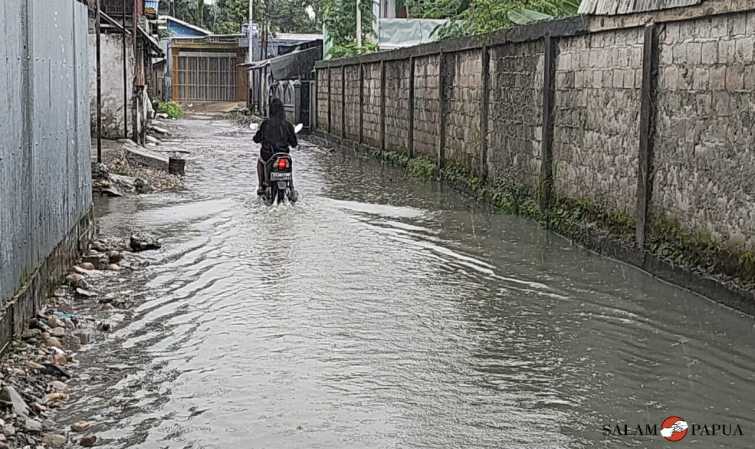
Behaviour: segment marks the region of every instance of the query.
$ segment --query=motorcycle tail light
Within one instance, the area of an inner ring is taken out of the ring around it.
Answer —
[[[283,170],[287,169],[288,165],[288,161],[286,159],[282,158],[280,159],[278,159],[278,168],[279,170]]]

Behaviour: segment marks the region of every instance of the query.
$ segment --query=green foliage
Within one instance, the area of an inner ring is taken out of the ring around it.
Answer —
[[[513,26],[578,14],[579,0],[438,0],[423,2],[416,0],[409,0],[407,4],[412,17],[432,18],[439,19],[446,18],[450,19],[448,24],[437,29],[435,35],[441,39],[486,33]]]
[[[336,57],[376,50],[376,46],[367,44],[375,41],[373,26],[374,16],[372,9],[372,2],[364,0],[360,1],[361,18],[362,42],[366,49],[356,49],[356,0],[324,0],[319,3],[324,26],[327,30],[330,47],[329,56]]]
[[[333,58],[345,57],[374,52],[378,50],[377,44],[370,42],[363,43],[362,47],[360,47],[354,42],[350,42],[342,45],[335,45],[329,49],[329,55]]]
[[[316,11],[315,0],[255,0],[254,16],[257,23],[269,23],[271,33],[282,32],[305,33],[318,32],[319,27],[317,17],[313,19],[306,13],[307,7],[311,7]],[[226,34],[239,33],[242,25],[248,22],[249,12],[249,0],[218,0],[217,7],[217,17],[215,23],[210,27],[215,33]]]
[[[178,103],[171,101],[166,102],[160,102],[158,105],[157,110],[159,113],[163,113],[167,114],[169,118],[173,119],[177,119],[183,117],[184,113],[181,107]]]
[[[436,175],[436,163],[428,159],[421,157],[410,159],[407,165],[407,170],[409,174],[415,177],[426,180],[434,178]]]

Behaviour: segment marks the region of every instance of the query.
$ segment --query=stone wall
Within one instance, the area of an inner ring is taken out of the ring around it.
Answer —
[[[481,97],[482,55],[479,49],[444,55],[446,78],[445,84],[447,104],[446,109],[448,119],[446,123],[445,150],[444,154],[446,161],[470,168],[475,174],[481,166],[480,160],[481,152]]]
[[[316,124],[318,129],[324,130],[328,129],[328,107],[329,98],[328,96],[329,70],[318,71],[317,77],[316,96],[316,105],[317,109],[316,114]]]
[[[555,194],[559,197],[586,200],[610,211],[618,211],[633,217],[636,200],[638,156],[638,128],[640,109],[640,90],[642,79],[643,34],[641,28],[612,32],[598,33],[560,40],[555,85],[555,105],[553,159]]]
[[[755,12],[718,16],[713,18],[667,24],[659,37],[659,67],[655,145],[655,176],[653,190],[652,212],[656,216],[672,218],[690,230],[706,232],[732,246],[755,250]]]
[[[360,67],[358,66],[349,66],[345,68],[346,84],[345,97],[345,115],[346,137],[355,141],[359,139],[359,104],[360,98],[359,85],[359,75]]]
[[[543,43],[539,41],[490,48],[490,75],[488,133],[488,174],[493,179],[501,179],[521,186],[533,193],[537,191],[540,172],[542,131],[543,67],[544,62]]]
[[[331,82],[330,88],[331,90],[330,102],[331,126],[331,133],[335,135],[341,136],[343,129],[342,102],[342,72],[341,68],[334,68],[330,70]]]
[[[437,156],[437,146],[439,142],[440,118],[439,85],[439,66],[440,56],[433,55],[415,59],[414,102],[414,148],[415,154],[427,157],[434,160]]]
[[[380,110],[381,86],[380,82],[381,70],[379,62],[374,64],[368,64],[363,66],[364,71],[363,76],[363,136],[364,142],[375,147],[379,147],[380,143]]]
[[[707,257],[718,260],[710,274],[755,281],[755,119],[755,3],[738,0],[711,0],[710,10],[697,6],[617,18],[596,17],[568,19],[516,28],[476,38],[443,41],[398,50],[318,63],[315,68],[322,74],[334,66],[362,64],[365,69],[363,144],[379,150],[381,131],[386,135],[386,150],[408,150],[435,163],[437,173],[458,181],[456,168],[461,167],[469,180],[487,172],[486,185],[496,192],[508,188],[496,201],[516,203],[524,194],[528,212],[539,206],[539,216],[565,212],[584,221],[578,226],[600,230],[600,239],[610,236],[620,242],[614,255],[656,273],[660,262],[647,262],[662,248],[681,248],[664,276],[672,281],[680,259],[691,268]],[[381,81],[385,82],[385,114],[381,120]],[[412,59],[415,65],[413,81],[408,79]],[[702,257],[699,244],[685,240],[702,238]],[[385,80],[381,80],[381,63],[386,65]],[[413,101],[412,120],[405,113]],[[484,61],[489,61],[487,76],[483,76]],[[602,240],[591,247],[604,248]],[[630,246],[634,253],[621,253]]]
[[[409,110],[408,106],[409,96],[409,77],[410,65],[408,60],[386,62],[385,68],[386,72],[385,117],[385,149],[389,151],[398,151],[407,152]]]

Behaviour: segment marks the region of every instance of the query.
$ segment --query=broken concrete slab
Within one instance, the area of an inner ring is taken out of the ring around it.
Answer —
[[[126,156],[129,161],[143,165],[153,169],[165,171],[169,171],[169,158],[158,153],[135,145],[126,145],[127,156]]]

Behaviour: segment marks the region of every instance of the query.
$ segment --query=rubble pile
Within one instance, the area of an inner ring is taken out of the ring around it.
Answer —
[[[14,341],[6,348],[0,361],[0,449],[13,448],[37,448],[92,447],[97,445],[96,422],[80,421],[64,427],[57,425],[54,419],[54,411],[65,403],[74,392],[68,382],[76,376],[77,352],[92,341],[98,333],[111,331],[112,325],[106,321],[98,322],[93,318],[81,314],[81,301],[90,301],[99,308],[110,309],[129,307],[128,299],[116,297],[110,294],[99,296],[97,286],[107,281],[106,272],[138,269],[144,263],[133,256],[134,252],[160,248],[160,240],[147,233],[136,233],[127,238],[102,238],[92,242],[89,249],[65,278],[65,284],[60,286],[31,320],[20,339]]]

